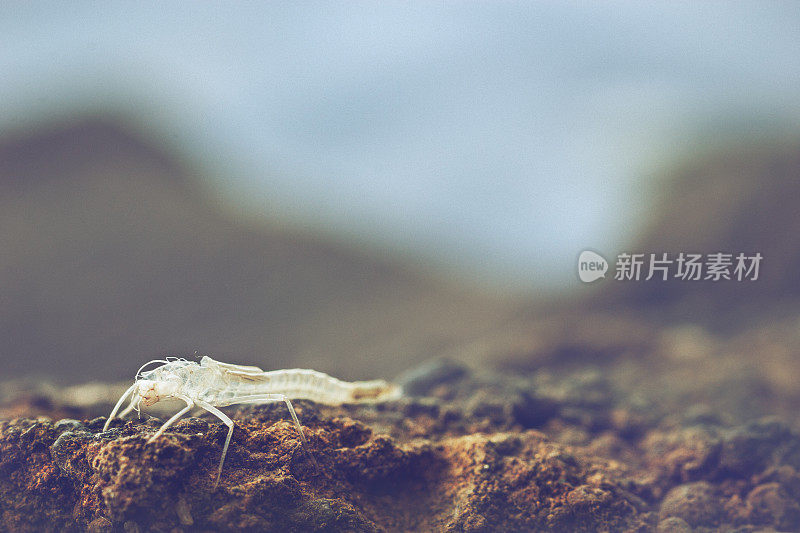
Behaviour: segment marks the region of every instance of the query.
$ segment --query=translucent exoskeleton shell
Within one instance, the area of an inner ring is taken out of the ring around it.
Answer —
[[[118,416],[123,417],[142,404],[151,405],[165,398],[176,398],[184,401],[186,406],[164,423],[148,442],[155,440],[192,408],[199,407],[215,415],[230,428],[223,449],[215,483],[215,488],[219,483],[223,465],[233,432],[234,422],[217,408],[237,404],[255,404],[282,401],[286,404],[306,451],[308,447],[303,431],[291,402],[292,399],[306,399],[330,405],[349,403],[387,401],[397,399],[402,393],[401,388],[382,380],[355,382],[346,382],[317,371],[305,369],[293,369],[265,371],[257,367],[223,363],[204,355],[199,363],[177,358],[150,361],[140,368],[133,385],[122,395],[112,411],[104,427],[105,432],[126,399],[130,397],[130,403]],[[153,363],[161,363],[159,367],[149,370],[142,370]]]

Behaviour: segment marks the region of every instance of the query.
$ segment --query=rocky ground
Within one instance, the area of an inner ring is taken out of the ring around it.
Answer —
[[[214,488],[215,471],[226,434],[225,426],[213,418],[186,418],[153,445],[145,442],[162,420],[151,418],[115,421],[110,430],[102,433],[109,398],[82,402],[98,389],[19,388],[6,390],[0,421],[0,528],[17,531],[534,531],[797,531],[800,527],[800,434],[798,430],[798,317],[786,318],[721,338],[699,327],[658,327],[630,316],[564,316],[526,320],[460,350],[463,359],[436,359],[398,378],[407,392],[400,401],[376,405],[324,406],[297,400],[296,407],[310,444],[306,454],[283,405],[231,409],[236,428],[219,488]]]
[[[0,531],[621,531],[800,531],[800,238],[800,220],[794,199],[800,194],[800,142],[733,147],[689,161],[674,172],[670,192],[653,200],[652,216],[626,251],[763,253],[764,262],[758,282],[602,282],[559,297],[557,306],[538,295],[509,299],[444,283],[378,254],[368,254],[275,224],[263,225],[220,207],[215,194],[200,185],[196,171],[161,149],[162,142],[103,119],[69,123],[50,131],[0,138],[0,295],[0,361]],[[310,445],[305,451],[283,405],[230,409],[236,428],[219,488],[213,483],[227,428],[213,417],[185,418],[152,445],[146,440],[172,411],[152,409],[140,419],[117,421],[104,433],[105,417],[127,384],[101,382],[72,388],[21,378],[38,373],[69,384],[84,380],[118,380],[155,354],[187,355],[199,349],[222,361],[272,367],[310,367],[346,378],[385,377],[427,361],[395,379],[406,389],[402,399],[387,404],[332,406],[295,402]]]

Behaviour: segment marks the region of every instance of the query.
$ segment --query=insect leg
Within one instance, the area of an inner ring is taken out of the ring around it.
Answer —
[[[109,416],[103,428],[103,431],[107,431],[110,424],[119,410],[121,406],[124,401],[129,395],[133,393],[137,386],[137,383],[135,383],[125,391],[119,399]]]
[[[251,395],[241,396],[236,399],[235,403],[265,403],[273,401],[282,401],[286,404],[298,432],[304,449],[311,459],[315,466],[319,469],[317,461],[311,453],[309,446],[298,418],[290,400],[284,394],[265,394],[261,395]]]
[[[298,431],[302,442],[304,446],[308,449],[308,444],[298,418],[290,400],[284,396],[280,395],[285,403],[288,409],[296,427]]]
[[[190,410],[194,407],[194,403],[191,399],[187,398],[181,398],[188,404],[177,413],[171,417],[168,421],[163,424],[156,433],[149,440],[148,438],[148,443],[151,443],[160,436],[173,424]]]
[[[118,414],[118,417],[121,418],[125,417],[128,414],[134,409],[137,403],[137,396],[133,395],[129,404],[125,409]]]
[[[315,457],[311,453],[310,448],[306,439],[302,428],[299,422],[298,418],[290,400],[285,395],[275,395],[280,397],[285,403],[289,411],[300,436],[303,447],[309,457],[314,465],[315,468],[319,473],[320,469]]]
[[[234,429],[234,424],[232,420],[217,408],[203,401],[197,401],[197,405],[216,416],[228,426],[229,430],[223,449],[218,469],[217,476],[214,487],[216,489],[220,481],[223,465]]]

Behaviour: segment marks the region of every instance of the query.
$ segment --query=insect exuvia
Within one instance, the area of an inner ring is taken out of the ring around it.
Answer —
[[[164,423],[147,442],[152,442],[194,407],[202,408],[222,420],[229,428],[218,469],[215,486],[219,483],[223,465],[234,427],[233,421],[217,408],[237,404],[257,404],[280,401],[285,402],[304,446],[308,449],[307,442],[290,399],[307,399],[321,403],[332,405],[347,403],[388,401],[398,398],[401,394],[401,388],[382,380],[355,382],[345,382],[320,372],[304,369],[265,371],[257,367],[223,363],[204,355],[199,363],[177,358],[150,361],[139,369],[133,385],[126,390],[115,405],[104,427],[105,432],[126,399],[130,397],[130,403],[118,416],[123,417],[141,405],[150,406],[165,398],[176,398],[185,402],[186,406]],[[146,367],[155,363],[162,363],[156,369],[144,371]]]

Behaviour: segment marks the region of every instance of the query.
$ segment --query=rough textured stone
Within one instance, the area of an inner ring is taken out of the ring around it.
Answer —
[[[691,526],[703,526],[710,527],[717,524],[722,514],[722,505],[712,486],[706,482],[696,482],[678,486],[672,489],[666,496],[661,505],[660,516],[662,520],[671,517],[681,518]]]

